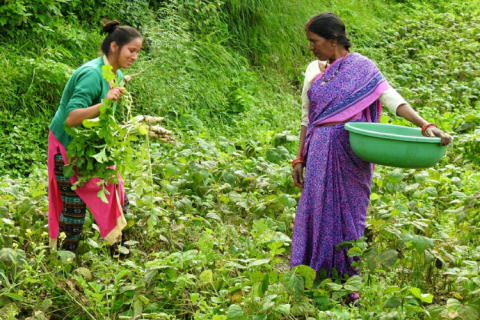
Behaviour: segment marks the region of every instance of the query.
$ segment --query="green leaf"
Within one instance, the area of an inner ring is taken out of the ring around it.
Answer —
[[[12,299],[20,301],[24,301],[24,298],[22,296],[12,293],[8,293],[4,294],[4,295]],[[3,312],[3,309],[2,310]]]
[[[98,162],[103,163],[107,161],[108,161],[108,159],[106,155],[106,148],[103,148],[98,154],[91,156],[94,158],[98,161]]]
[[[393,267],[395,264],[398,258],[398,253],[396,250],[390,249],[392,250],[386,250],[380,253],[378,256],[379,261],[384,265],[388,267]]]
[[[304,265],[300,265],[295,267],[291,270],[291,271],[303,277],[305,282],[305,288],[310,289],[308,290],[312,289],[314,281],[316,277],[316,271],[312,268],[308,266]]]
[[[433,248],[434,246],[433,240],[424,236],[416,235],[412,237],[411,242],[413,246],[419,253],[423,253],[427,248]]]
[[[370,201],[374,201],[380,198],[380,196],[375,193],[372,193],[370,196]]]
[[[200,185],[203,181],[203,177],[201,173],[199,172],[194,172],[192,175],[192,180],[196,183],[194,184]]]
[[[85,119],[82,121],[82,125],[86,128],[99,127],[101,125],[100,120],[100,118],[95,118],[93,119]]]
[[[413,295],[414,296],[419,299],[423,302],[430,303],[432,303],[433,299],[434,296],[430,294],[422,294],[420,289],[418,288],[413,287],[409,289]]]
[[[205,270],[200,274],[199,278],[202,283],[213,283],[213,272],[210,270]]]
[[[404,179],[404,175],[401,169],[394,169],[388,173],[388,180],[393,183],[397,183]]]
[[[344,289],[337,291],[336,291],[332,293],[332,300],[338,300],[340,298],[344,297],[350,293],[348,290],[342,290]]]
[[[134,315],[136,317],[137,317],[141,315],[143,311],[144,307],[144,306],[143,302],[139,299],[138,299],[133,303]]]
[[[283,283],[288,292],[294,297],[298,300],[301,300],[303,293],[303,291],[305,287],[303,278],[299,275],[295,273],[291,272],[289,272],[284,275],[283,279]]]
[[[177,168],[176,166],[172,164],[168,164],[165,168],[165,178],[168,179],[173,176],[177,173]]]
[[[331,271],[332,277],[332,279],[338,279],[339,277],[339,275],[337,270],[334,266]]]
[[[338,291],[342,289],[342,285],[340,284],[336,284],[338,283],[330,282],[332,283],[328,283],[327,282],[326,287],[332,291]]]
[[[223,303],[223,299],[219,297],[211,297],[211,301],[214,303],[220,304]]]
[[[380,123],[387,124],[389,123],[390,117],[386,115],[381,115],[380,119]]]
[[[223,173],[223,177],[226,182],[232,186],[235,186],[237,177],[232,173],[228,171],[226,171]]]
[[[266,155],[266,159],[270,162],[278,164],[282,160],[282,156],[278,153],[276,149],[271,149],[267,151]]]
[[[140,127],[139,125],[139,129],[138,127],[140,135],[147,135],[149,131],[148,130],[147,126],[145,125],[141,125]]]
[[[461,302],[456,299],[448,299],[447,302],[447,310],[450,312],[454,312],[458,310],[462,305]]]
[[[428,294],[422,294],[420,298],[422,302],[428,303],[432,303],[433,301],[434,296],[432,294],[426,293]]]
[[[347,254],[349,257],[353,257],[362,255],[363,252],[361,248],[355,246],[355,247],[350,248],[347,253]]]
[[[330,300],[328,296],[314,296],[314,298],[313,298],[317,307],[319,308],[319,310],[323,311],[327,308],[330,303]]]
[[[432,187],[429,187],[425,188],[422,192],[427,195],[436,197],[438,194],[436,188]]]
[[[291,305],[289,304],[278,305],[274,310],[277,314],[278,313],[288,316],[290,313],[290,311]]]
[[[275,306],[275,302],[271,301],[264,303],[261,310],[262,313],[269,311],[271,308]]]
[[[107,191],[103,188],[101,188],[101,190],[97,193],[97,197],[98,197],[103,201],[101,202],[108,203],[108,199],[107,199],[105,194],[106,192]]]
[[[198,293],[191,293],[190,296],[191,301],[194,306],[198,300],[199,300],[200,296]]]
[[[349,278],[344,285],[344,287],[347,291],[348,290],[356,292],[360,290],[361,286],[361,279],[360,277],[355,275]]]
[[[241,306],[234,304],[229,307],[227,319],[238,319],[243,317],[244,316],[244,312]]]
[[[440,315],[446,308],[443,306],[434,305],[428,308],[428,312],[430,313],[430,316],[432,320],[438,320],[443,319],[445,318],[440,318]]]
[[[320,277],[318,278],[323,279],[327,279],[328,275],[326,270],[325,268],[321,268],[320,271]]]
[[[420,298],[421,294],[421,290],[418,288],[413,287],[411,288],[410,289],[410,290],[413,295],[414,296],[418,298]]]
[[[267,291],[270,284],[269,276],[270,275],[266,274],[262,282],[262,288],[261,286],[262,292],[262,294],[265,294],[266,290]]]
[[[387,294],[395,292],[401,291],[401,288],[399,287],[393,286],[391,287],[387,287],[383,292],[383,294]]]
[[[263,281],[264,277],[265,277],[264,273],[263,273],[259,271],[253,271],[255,272],[250,272],[249,277],[250,281],[254,283],[258,282]]]
[[[470,320],[479,319],[479,312],[472,307],[463,305],[462,306],[458,308],[457,312],[459,317],[464,320]]]
[[[152,284],[153,280],[157,277],[158,273],[158,270],[150,270],[146,272],[141,281],[142,283],[146,285],[147,288]]]
[[[267,264],[270,262],[270,259],[258,259],[260,260],[256,260],[252,262],[248,265],[248,268],[255,267],[253,266],[258,266],[262,265]]]
[[[115,75],[112,71],[113,69],[114,68],[110,65],[103,65],[102,68],[102,75],[104,79],[108,82],[110,82],[114,80],[116,76]]]
[[[394,296],[390,298],[384,303],[384,308],[396,308],[400,306],[402,302],[402,300],[400,297]]]
[[[75,257],[75,253],[74,253],[70,251],[65,251],[61,250],[63,251],[57,251],[57,256],[60,257],[63,263],[66,264],[72,261]],[[70,260],[70,261],[67,260],[71,259]]]
[[[73,166],[71,165],[64,165],[63,168],[63,173],[65,177],[72,177],[76,174],[75,173],[73,169]]]

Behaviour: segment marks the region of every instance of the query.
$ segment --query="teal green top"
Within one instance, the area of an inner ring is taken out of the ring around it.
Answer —
[[[65,132],[64,124],[70,112],[76,109],[90,107],[99,103],[105,98],[109,90],[109,85],[102,75],[102,67],[104,64],[103,56],[86,63],[76,70],[67,83],[63,93],[59,107],[50,125],[52,132],[58,141],[66,148],[73,138]],[[117,83],[121,82],[123,78],[122,74],[119,69],[117,72]]]

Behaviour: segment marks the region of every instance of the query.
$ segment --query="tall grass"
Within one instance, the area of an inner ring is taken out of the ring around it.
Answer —
[[[311,3],[305,0],[210,0],[194,1],[184,0],[150,1],[150,10],[144,0],[126,0],[119,8],[115,7],[119,0],[98,1],[90,0],[83,4],[78,0],[72,0],[59,23],[55,22],[52,30],[18,29],[16,38],[7,37],[0,29],[0,57],[4,63],[0,65],[0,73],[5,81],[0,81],[0,109],[9,128],[14,127],[13,113],[43,120],[45,129],[58,106],[63,89],[71,73],[82,64],[96,57],[101,40],[99,14],[110,19],[119,18],[122,23],[139,24],[145,39],[145,50],[140,60],[128,72],[143,72],[131,84],[138,112],[170,115],[170,125],[187,128],[202,127],[205,132],[234,135],[241,131],[243,137],[254,137],[266,131],[280,132],[300,118],[298,91],[305,65],[313,58],[308,51],[303,28],[309,17],[321,11],[334,11],[344,20],[355,44],[361,49],[370,46],[369,37],[374,38],[383,27],[386,3],[381,0],[326,1]],[[47,128],[39,137],[37,132],[27,136],[26,141],[37,155],[47,152],[35,141],[46,140]],[[7,151],[21,155],[23,151],[18,148]],[[92,10],[92,2],[98,6],[98,10]]]
[[[394,6],[387,5],[385,1],[375,0],[358,0],[338,1],[328,0],[315,2],[304,0],[287,0],[283,1],[261,0],[226,0],[227,21],[231,32],[235,34],[236,38],[231,40],[232,46],[250,57],[255,65],[275,68],[292,75],[304,68],[306,62],[312,59],[308,51],[308,45],[305,39],[304,28],[305,24],[311,16],[321,12],[328,11],[336,13],[345,23],[355,45],[362,47],[368,46],[372,43],[371,39],[377,36],[386,24],[388,15],[395,12]]]

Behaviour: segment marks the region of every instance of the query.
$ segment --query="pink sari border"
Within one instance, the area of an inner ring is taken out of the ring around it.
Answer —
[[[371,104],[381,96],[383,92],[387,90],[389,86],[388,82],[384,81],[376,88],[374,92],[360,100],[350,107],[342,112],[341,112],[334,116],[319,122],[315,125],[321,125],[329,123],[346,121],[366,109],[369,111],[368,108]],[[367,112],[367,117],[370,123],[372,118],[368,116],[370,112]],[[380,106],[379,115],[381,111],[381,102]]]

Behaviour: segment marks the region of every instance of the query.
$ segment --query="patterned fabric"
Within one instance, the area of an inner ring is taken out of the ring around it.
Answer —
[[[309,118],[310,123],[307,129],[308,140],[304,152],[306,159],[305,183],[297,210],[292,238],[291,267],[299,265],[307,265],[316,270],[318,276],[323,268],[330,278],[334,267],[340,276],[357,274],[357,270],[351,266],[353,259],[347,256],[348,249],[337,250],[336,246],[345,241],[355,240],[363,236],[366,223],[366,215],[369,202],[373,165],[357,157],[350,147],[348,131],[344,129],[343,123],[332,126],[319,126],[324,123],[346,121],[360,112],[361,114],[357,121],[378,121],[382,105],[376,100],[388,86],[384,78],[372,62],[359,54],[348,55],[338,74],[333,80],[322,85],[318,79],[313,84],[308,93],[311,104]],[[336,60],[327,71],[326,80],[332,76],[340,61]]]
[[[61,232],[65,233],[66,238],[61,240],[58,244],[62,250],[66,250],[74,252],[78,249],[80,238],[85,220],[86,212],[86,205],[83,201],[72,188],[70,178],[63,176],[63,170],[64,162],[61,153],[59,152],[54,156],[55,166],[55,176],[63,205],[63,208],[60,217],[58,237],[61,239]],[[125,195],[124,213],[129,208],[129,204],[127,196]]]
[[[333,80],[321,85],[321,81],[316,81],[323,75],[320,74],[308,92],[308,96],[310,103],[309,116],[309,120],[303,153],[305,158],[307,156],[309,143],[314,132],[319,125],[336,122],[343,122],[361,113],[365,113],[367,121],[372,122],[377,122],[380,116],[381,110],[381,104],[378,100],[382,93],[388,89],[389,85],[385,78],[373,62],[360,54],[356,53],[347,56],[338,74]],[[342,57],[330,65],[325,71],[325,79],[330,79],[335,73],[341,62]]]

